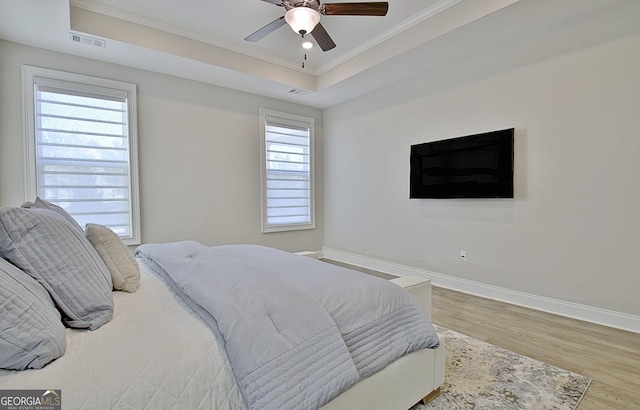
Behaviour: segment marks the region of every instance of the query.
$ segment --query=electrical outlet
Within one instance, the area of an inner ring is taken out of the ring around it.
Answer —
[[[467,262],[467,251],[463,250],[461,250],[460,253],[460,258],[461,262]]]

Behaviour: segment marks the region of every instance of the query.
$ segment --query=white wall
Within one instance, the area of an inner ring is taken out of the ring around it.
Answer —
[[[579,44],[579,37],[571,37],[573,50],[560,54],[562,37],[549,39],[555,49],[545,57],[532,62],[526,48],[496,47],[490,55],[475,54],[476,59],[452,64],[409,81],[325,110],[325,246],[334,250],[515,291],[635,316],[640,315],[640,182],[640,34],[627,35],[591,45]],[[408,200],[409,148],[411,144],[512,127],[516,127],[515,180],[516,191],[514,200]],[[459,261],[459,250],[468,251],[468,263]]]
[[[118,80],[137,84],[142,240],[147,243],[194,239],[210,245],[229,243],[257,243],[292,251],[321,249],[323,243],[322,148],[322,114],[320,110],[192,81],[25,46],[0,40],[0,206],[15,206],[25,201],[22,120],[21,65],[26,64]],[[316,123],[317,229],[297,232],[260,234],[260,209],[259,111],[260,107],[314,117]]]

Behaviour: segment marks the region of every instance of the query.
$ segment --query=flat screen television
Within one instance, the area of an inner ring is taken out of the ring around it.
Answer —
[[[412,145],[410,155],[410,198],[514,198],[514,128],[455,138]]]

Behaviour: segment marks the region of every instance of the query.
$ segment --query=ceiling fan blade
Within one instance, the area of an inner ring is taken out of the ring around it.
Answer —
[[[347,15],[370,16],[386,16],[388,9],[388,2],[362,2],[360,3],[328,3],[323,4],[323,10],[322,14],[329,15]]]
[[[333,49],[336,45],[320,22],[315,27],[311,33],[317,43],[323,51],[327,51]]]
[[[256,42],[277,29],[282,26],[286,24],[284,17],[284,15],[256,31],[244,39],[245,40],[251,42]]]
[[[282,0],[261,0],[263,1],[277,5],[282,5]]]

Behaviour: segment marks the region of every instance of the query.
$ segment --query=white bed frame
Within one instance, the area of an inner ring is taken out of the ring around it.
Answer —
[[[439,334],[440,344],[437,349],[422,349],[411,353],[395,361],[379,372],[361,381],[321,408],[323,410],[372,409],[407,410],[422,400],[424,404],[440,394],[440,388],[444,381],[444,370],[445,364],[444,357],[445,341],[443,336]],[[406,276],[390,280],[411,293],[424,309],[428,316],[431,317],[431,280],[415,276]]]

